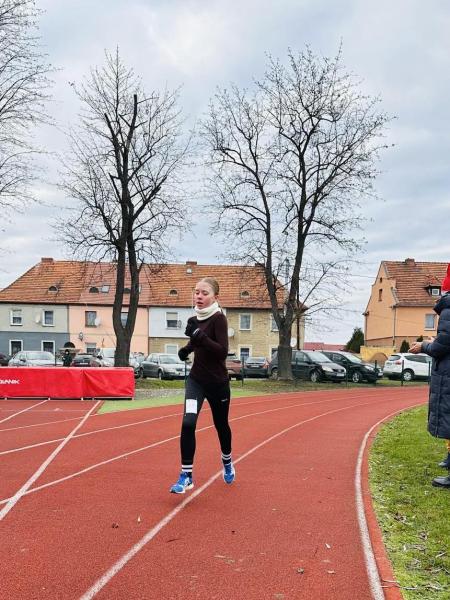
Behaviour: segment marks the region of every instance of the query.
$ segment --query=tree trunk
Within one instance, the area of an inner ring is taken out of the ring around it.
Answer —
[[[292,355],[292,349],[290,344],[291,338],[291,327],[286,327],[284,324],[279,331],[278,361],[278,378],[284,380],[293,380],[291,361]]]

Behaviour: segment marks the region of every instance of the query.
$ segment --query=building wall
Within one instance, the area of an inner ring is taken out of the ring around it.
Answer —
[[[98,348],[105,347],[116,347],[116,338],[112,321],[112,306],[106,306],[86,305],[80,306],[70,305],[69,313],[70,341],[74,343],[77,348],[84,350],[90,345],[94,345]],[[148,308],[138,308],[136,318],[135,328],[131,343],[131,351],[147,353],[148,349]],[[86,320],[85,313],[88,311],[95,311],[99,320],[99,324],[93,327],[86,325]],[[82,333],[82,341],[80,339]]]
[[[56,351],[63,346],[65,342],[69,341],[68,324],[68,307],[63,305],[42,305],[20,304],[0,304],[0,351],[10,355],[11,349],[11,340],[22,340],[22,350],[42,350],[43,347],[42,342],[54,342],[54,347]],[[21,310],[22,320],[22,325],[11,325],[11,310]],[[43,325],[43,310],[49,311],[53,311],[53,325]]]
[[[391,337],[391,342],[394,331],[394,318],[395,314],[392,307],[396,302],[392,289],[395,284],[394,280],[386,278],[384,268],[381,266],[375,282],[372,286],[369,300],[366,311],[368,314],[365,319],[365,340],[368,345],[374,340],[380,338],[387,338]],[[381,300],[380,297],[380,289],[381,291]]]
[[[436,336],[436,331],[438,318],[430,307],[397,307],[395,310],[391,308],[390,319],[390,331],[388,335],[382,335],[386,332],[381,326],[378,331],[373,328],[371,329],[372,337],[367,336],[365,341],[366,345],[374,345],[379,346],[392,345],[395,338],[395,348],[399,348],[403,340],[407,340],[410,344],[416,340],[420,335],[426,339],[431,336]],[[426,315],[434,315],[434,328],[425,328],[425,324]]]

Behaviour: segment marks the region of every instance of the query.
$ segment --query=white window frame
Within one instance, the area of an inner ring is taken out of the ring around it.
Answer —
[[[269,315],[270,325],[270,332],[279,332],[279,329],[277,325],[274,317],[272,313]]]
[[[165,354],[172,354],[177,355],[178,353],[179,348],[178,344],[172,343],[168,343],[170,344],[165,344]],[[176,351],[172,353],[172,352],[169,351],[169,348],[176,348]]]
[[[96,327],[95,321],[97,320],[97,311],[95,310],[85,310],[85,327]],[[88,321],[87,317],[88,313],[93,313],[95,316],[92,324],[89,324]]]
[[[178,311],[166,311],[165,315],[165,319],[166,329],[172,330],[179,329],[179,315]],[[170,319],[169,320],[168,315],[176,315],[176,319]],[[174,326],[169,326],[169,321],[171,322],[175,322],[177,324]]]
[[[22,326],[23,324],[23,318],[22,309],[10,309],[10,325],[13,326]],[[20,323],[14,323],[13,321],[15,312],[20,312]]]
[[[427,330],[435,330],[436,326],[436,315],[433,313],[428,313],[426,314],[425,315],[425,325],[424,329]],[[433,319],[433,326],[427,326],[427,317],[432,317]]]
[[[239,313],[239,330],[242,331],[251,331],[252,329],[252,314],[250,313]],[[242,325],[242,318],[243,316],[247,316],[250,317],[250,323],[248,328],[243,328]]]
[[[435,288],[431,288],[431,296],[440,296],[440,288],[434,287]]]
[[[94,355],[98,348],[97,349],[97,344],[94,342],[86,342],[85,345],[85,349],[87,354],[89,354]]]
[[[12,340],[9,340],[9,355],[12,356],[12,344],[15,343],[19,342],[21,346],[21,349],[16,352],[22,352],[23,350],[23,340],[14,339],[10,339]]]
[[[246,344],[241,344],[243,345],[238,345],[238,355],[241,360],[242,360],[241,354],[241,350],[244,349],[248,349],[249,351],[248,357],[252,356],[252,345]]]
[[[55,318],[54,311],[52,310],[43,309],[42,312],[42,326],[47,327],[54,327],[55,325]],[[45,313],[52,313],[52,317],[53,321],[51,324],[47,323],[45,323]]]
[[[44,344],[52,344],[52,350],[49,351],[55,354],[55,341],[53,340],[41,340],[41,351],[45,351],[44,348]]]

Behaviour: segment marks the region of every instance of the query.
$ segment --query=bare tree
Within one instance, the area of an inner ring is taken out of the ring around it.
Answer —
[[[45,103],[48,98],[49,81],[48,76],[52,69],[46,62],[35,33],[35,21],[39,13],[33,0],[0,0],[0,205],[4,214],[10,210],[20,210],[32,196],[31,185],[36,177],[32,157],[37,153],[31,142],[31,132],[34,125],[48,121],[45,109]]]
[[[117,342],[115,365],[120,366],[127,365],[140,294],[140,273],[145,262],[156,263],[163,261],[169,248],[168,235],[184,223],[183,200],[177,177],[186,157],[187,146],[182,144],[180,112],[177,107],[177,92],[156,92],[146,95],[138,78],[122,63],[118,50],[113,55],[106,53],[105,67],[93,69],[89,78],[77,92],[83,108],[78,128],[70,133],[72,154],[64,163],[65,169],[63,188],[69,197],[76,201],[68,216],[58,222],[59,238],[69,245],[75,256],[97,260],[108,259],[114,261],[116,266],[116,286],[113,310],[113,324]],[[122,325],[121,316],[127,279],[130,283],[128,315],[126,323]]]
[[[318,58],[307,49],[298,55],[289,52],[287,66],[269,56],[266,74],[251,93],[233,86],[228,90],[219,90],[211,102],[209,112],[203,123],[202,133],[209,155],[208,185],[213,194],[217,221],[214,226],[225,233],[228,240],[237,239],[230,254],[234,260],[260,263],[264,266],[265,282],[279,333],[279,377],[291,378],[291,333],[293,321],[300,315],[335,305],[339,302],[337,290],[343,281],[348,259],[360,247],[353,235],[361,220],[355,211],[362,201],[373,195],[373,182],[377,174],[376,165],[380,150],[386,146],[381,139],[388,117],[378,110],[378,99],[371,99],[358,92],[359,83],[342,68],[340,51],[333,60]]]

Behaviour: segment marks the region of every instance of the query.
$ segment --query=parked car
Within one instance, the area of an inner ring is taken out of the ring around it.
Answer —
[[[345,380],[346,374],[346,369],[330,360],[326,355],[318,351],[307,351],[293,350],[292,353],[291,367],[294,378],[308,380],[312,382],[326,381],[339,382]],[[269,372],[272,377],[276,378],[278,373],[278,359],[277,352],[275,352],[269,365]]]
[[[9,361],[11,358],[10,356],[3,353],[0,353],[0,366],[8,366],[9,362]]]
[[[142,362],[140,367],[141,371],[141,375],[143,378],[150,377],[156,377],[160,379],[183,379],[190,371],[190,365],[180,360],[177,355],[173,354],[152,353]]]
[[[114,366],[115,356],[115,348],[101,348],[96,351],[96,356],[101,362],[103,367],[104,366]]]
[[[264,357],[248,357],[244,362],[243,372],[245,377],[259,377],[268,378],[268,368],[269,364],[268,360]]]
[[[346,369],[347,373],[348,379],[355,383],[365,381],[373,383],[374,381],[383,376],[383,371],[379,366],[375,367],[375,365],[361,360],[361,359],[350,352],[340,351],[324,351],[322,353],[335,363],[340,365]]]
[[[34,366],[62,366],[62,362],[56,360],[53,353],[45,351],[22,351],[17,353],[10,359],[8,364],[13,367]]]
[[[432,358],[425,354],[395,353],[389,357],[384,366],[383,373],[389,379],[401,379],[403,374],[403,381],[411,381],[415,379],[428,379],[430,369],[430,365]]]
[[[85,353],[78,353],[73,359],[71,365],[73,367],[102,367],[102,362],[95,356],[91,354]]]
[[[242,380],[242,362],[240,358],[234,353],[228,353],[226,360],[226,367],[228,371],[228,374],[230,381],[233,377],[237,380]]]

